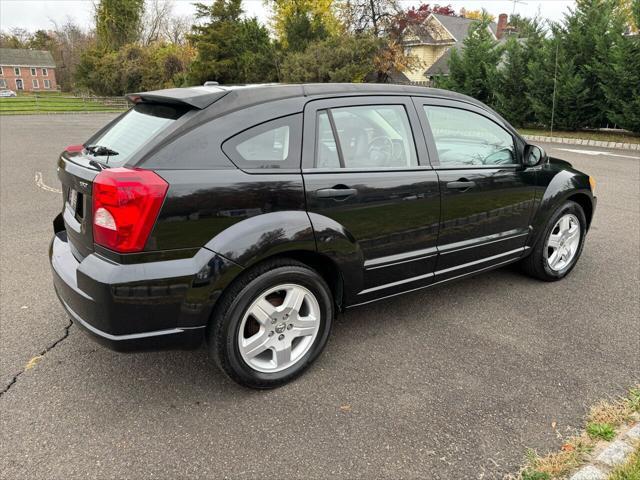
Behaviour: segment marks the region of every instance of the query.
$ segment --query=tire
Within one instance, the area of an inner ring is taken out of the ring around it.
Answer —
[[[223,293],[214,312],[208,334],[209,352],[219,367],[234,381],[244,386],[259,389],[275,388],[289,382],[305,371],[324,349],[328,340],[334,314],[334,304],[331,291],[320,274],[301,263],[290,259],[278,259],[264,263],[245,272]],[[288,345],[291,364],[286,363]],[[298,310],[294,310],[296,302],[300,303]]]
[[[544,281],[556,281],[565,277],[572,271],[581,255],[584,244],[587,226],[585,214],[581,206],[573,201],[567,201],[553,213],[546,226],[544,233],[535,246],[531,254],[522,261],[523,270],[529,275]],[[570,233],[565,235],[558,252],[567,253],[567,259],[562,262],[562,255],[558,258],[553,255],[556,249],[557,239],[564,237],[559,224],[560,220],[567,221],[572,225],[578,225],[577,240]],[[575,246],[575,251],[569,256],[573,246]]]

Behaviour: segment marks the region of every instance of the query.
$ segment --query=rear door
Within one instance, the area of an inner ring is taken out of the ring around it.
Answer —
[[[346,289],[357,289],[350,303],[360,303],[379,297],[417,288],[430,282],[435,263],[440,206],[438,179],[430,164],[415,109],[409,98],[389,96],[385,97],[357,97],[312,101],[305,107],[303,161],[303,171],[308,212],[338,223],[357,244],[362,257],[360,267],[364,272],[362,285],[348,285]],[[311,215],[317,235],[321,234],[317,216]],[[325,248],[324,240],[318,239],[318,249]]]
[[[153,104],[138,104],[94,135],[84,145],[69,151],[63,152],[58,161],[58,176],[62,185],[63,209],[62,213],[66,232],[74,255],[80,260],[94,251],[92,205],[92,185],[95,178],[103,168],[113,168],[126,165],[139,150],[148,145],[151,140],[169,127],[188,110],[182,107]],[[91,146],[104,147],[110,151],[110,155],[102,154]]]
[[[535,193],[535,173],[523,167],[521,160],[523,145],[506,127],[499,118],[480,108],[462,102],[416,98],[415,102],[424,127],[434,167],[438,174],[442,199],[442,211],[438,244],[439,255],[435,275],[435,282],[507,262],[522,255],[525,249]]]

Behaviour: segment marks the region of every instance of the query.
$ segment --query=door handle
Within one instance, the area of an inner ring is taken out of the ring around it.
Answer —
[[[330,198],[343,199],[350,196],[357,194],[357,189],[351,188],[335,188],[331,188],[321,189],[316,191],[316,196],[320,198]]]
[[[466,190],[472,188],[476,186],[476,183],[473,181],[469,181],[465,179],[459,179],[461,180],[446,183],[447,188],[451,189]]]

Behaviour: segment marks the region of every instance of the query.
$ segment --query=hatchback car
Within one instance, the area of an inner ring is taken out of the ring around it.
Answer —
[[[0,97],[15,97],[17,96],[16,92],[13,91],[8,89],[1,89],[0,92]]]
[[[380,85],[321,84],[311,85],[214,86],[164,90],[128,95],[133,107],[104,127],[82,145],[68,147],[58,159],[58,174],[63,187],[62,211],[55,219],[50,254],[55,290],[73,322],[116,351],[165,346],[196,347],[205,339],[212,357],[227,375],[244,386],[266,389],[283,384],[303,372],[324,349],[337,311],[438,285],[518,261],[531,276],[547,281],[562,279],[576,266],[596,207],[593,179],[527,142],[498,114],[472,98],[446,91],[416,87]]]

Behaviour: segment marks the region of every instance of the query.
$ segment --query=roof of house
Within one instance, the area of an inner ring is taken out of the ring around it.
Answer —
[[[0,48],[0,65],[7,66],[45,67],[54,68],[56,67],[55,61],[49,51],[38,50],[20,49]]]
[[[476,20],[462,17],[450,16],[438,14],[432,14],[447,30],[456,40],[454,44],[433,64],[423,73],[428,77],[436,75],[449,75],[449,59],[450,59],[453,48],[462,49],[464,45],[463,43],[469,33],[469,29]],[[488,27],[495,36],[497,32],[497,26],[493,21]]]
[[[452,35],[456,39],[456,43],[462,42],[467,37],[470,27],[476,20],[462,17],[438,14],[432,14]],[[493,22],[488,26],[495,36],[497,32],[497,24]]]
[[[470,26],[477,20],[462,17],[437,14],[431,14],[425,22],[420,25],[412,27],[413,32],[418,40],[409,40],[404,43],[411,44],[434,44],[443,43],[447,44],[456,43],[462,43],[468,35]],[[454,38],[441,38],[435,34],[434,30],[427,25],[428,20],[434,17],[449,33]],[[494,35],[497,33],[497,25],[492,22],[489,27]]]

